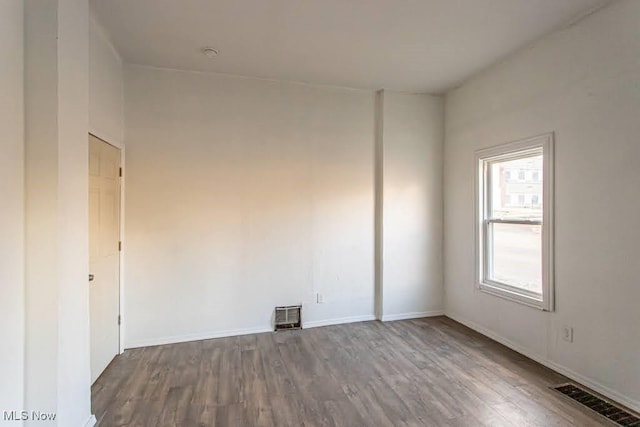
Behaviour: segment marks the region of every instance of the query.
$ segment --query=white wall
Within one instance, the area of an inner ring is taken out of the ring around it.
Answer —
[[[1,291],[0,310],[4,319],[0,324],[0,340],[2,347],[0,354],[0,408],[7,410],[19,410],[23,408],[24,388],[24,278],[24,146],[23,57],[23,0],[7,0],[0,3],[0,56],[3,64],[0,68],[0,146],[2,152],[0,159],[0,259],[0,285]]]
[[[26,0],[25,56],[26,150],[26,353],[25,410],[57,412],[56,424],[63,426],[81,426],[90,420],[89,327],[88,308],[88,141],[88,0],[60,0],[54,1]]]
[[[57,111],[57,3],[52,1],[26,0],[25,5],[25,109],[26,167],[25,171],[26,205],[25,259],[26,303],[25,408],[47,412],[57,411],[58,345],[58,241],[57,142],[58,138]]]
[[[638,309],[640,264],[636,261],[640,239],[638,189],[640,185],[640,145],[638,141],[640,133],[640,1],[627,0],[617,2],[571,27],[548,36],[473,79],[448,95],[446,102],[445,182],[445,279],[447,315],[466,323],[635,408],[640,410],[640,313]],[[551,131],[556,133],[556,231],[556,312],[545,313],[474,290],[473,227],[473,156],[476,149],[535,135]],[[571,343],[560,340],[562,325],[574,326],[575,341]]]
[[[443,240],[442,203],[443,98],[422,94],[409,94],[383,91],[382,100],[382,227],[382,320],[388,320],[442,314],[443,308],[442,245]]]
[[[60,275],[59,280],[58,402],[59,426],[83,426],[91,414],[90,393],[90,382],[88,266],[89,262],[88,245],[88,126],[89,22],[88,0],[58,0],[58,211]]]
[[[374,317],[374,158],[374,96],[372,92],[129,66],[125,68],[125,126],[127,150],[125,335],[127,347],[270,329],[273,309],[275,305],[304,303],[303,317],[307,325]],[[324,294],[325,304],[316,304],[316,291]]]
[[[123,142],[124,129],[123,102],[123,67],[122,60],[110,41],[108,35],[95,17],[91,15],[89,31],[89,126],[92,133],[108,142],[121,146]]]

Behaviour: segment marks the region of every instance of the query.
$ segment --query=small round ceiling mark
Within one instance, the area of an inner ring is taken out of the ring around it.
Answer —
[[[212,47],[203,47],[201,51],[206,57],[211,58],[218,56],[219,52],[218,50]]]

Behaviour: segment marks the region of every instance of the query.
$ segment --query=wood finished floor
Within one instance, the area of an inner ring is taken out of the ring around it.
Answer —
[[[92,407],[101,427],[122,426],[467,426],[581,426],[604,425],[600,419],[548,389],[550,385],[565,382],[566,378],[445,317],[383,323],[374,321],[296,331],[250,335],[128,350],[114,361],[92,387]]]

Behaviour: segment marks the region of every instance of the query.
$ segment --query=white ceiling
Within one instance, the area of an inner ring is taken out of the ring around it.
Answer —
[[[457,85],[470,76],[515,50],[603,4],[609,0],[91,0],[92,8],[126,62],[161,67],[205,71],[360,88],[440,93]],[[199,53],[202,46],[213,46],[221,52],[214,60]]]

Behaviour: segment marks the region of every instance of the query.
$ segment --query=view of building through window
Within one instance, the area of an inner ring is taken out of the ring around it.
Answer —
[[[491,223],[491,237],[492,253],[490,271],[492,280],[538,294],[542,294],[542,261],[541,257],[542,245],[541,223],[543,214],[542,195],[542,174],[543,158],[541,154],[513,160],[495,161],[490,163],[490,176],[491,186],[489,219],[531,221],[531,224]]]
[[[521,159],[491,162],[492,200],[492,218],[542,219],[542,182],[541,178],[543,161],[542,154]]]

